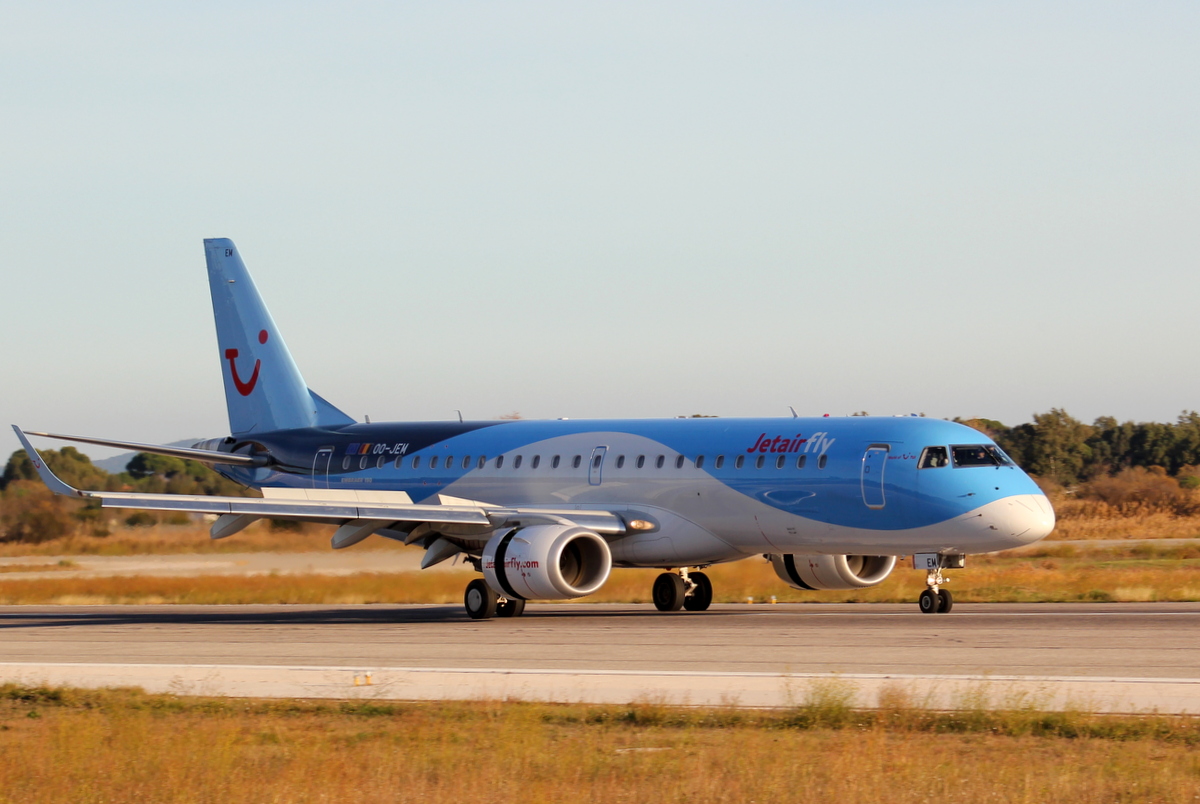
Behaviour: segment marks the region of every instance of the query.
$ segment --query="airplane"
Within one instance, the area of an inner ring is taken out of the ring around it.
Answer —
[[[614,567],[660,569],[651,590],[658,611],[705,611],[713,601],[713,585],[703,570],[711,565],[765,555],[781,581],[798,590],[844,590],[883,583],[904,555],[927,574],[918,602],[921,613],[949,613],[954,603],[942,571],[964,567],[966,555],[1017,548],[1048,536],[1055,524],[1054,510],[1040,488],[989,437],[958,423],[914,416],[735,418],[683,418],[659,420],[516,420],[361,424],[309,389],[231,239],[205,239],[204,244],[231,434],[182,448],[14,429],[45,485],[56,493],[92,500],[105,507],[216,514],[210,538],[227,538],[263,517],[333,524],[332,549],[344,549],[374,534],[424,549],[422,570],[458,556],[480,573],[464,590],[465,613],[472,619],[520,616],[527,601],[583,598],[601,589]],[[262,499],[78,490],[59,480],[40,459],[27,434],[199,460],[230,479],[261,492]]]

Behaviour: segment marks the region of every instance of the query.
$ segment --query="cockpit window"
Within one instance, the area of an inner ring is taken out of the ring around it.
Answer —
[[[997,446],[989,445],[985,448],[996,458],[999,465],[1010,466],[1015,465],[1011,458],[1001,449]]]
[[[995,466],[1011,466],[1012,462],[1004,452],[994,445],[952,445],[951,450],[955,467]]]
[[[918,466],[919,469],[938,468],[948,466],[949,460],[946,448],[941,446],[935,446],[933,447],[926,447],[921,454]]]

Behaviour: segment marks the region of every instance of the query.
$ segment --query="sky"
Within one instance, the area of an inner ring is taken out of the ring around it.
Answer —
[[[488,419],[516,411],[527,418],[763,416],[925,413],[1023,422],[1056,406],[1078,417],[1163,421],[1200,406],[1200,376],[1193,358],[1200,279],[1200,4],[1179,2],[573,2],[49,2],[0,4],[0,419],[23,427],[156,443],[228,433],[202,246],[205,236],[234,239],[310,387],[358,419],[403,420]],[[0,449],[6,457],[18,444],[6,427]]]

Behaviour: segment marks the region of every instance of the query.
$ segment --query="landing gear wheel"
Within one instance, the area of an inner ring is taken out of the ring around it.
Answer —
[[[937,608],[937,613],[948,613],[952,610],[953,604],[953,597],[949,591],[941,588],[938,593],[939,604]]]
[[[496,616],[501,617],[518,617],[522,615],[525,609],[526,600],[522,599],[509,598],[497,603],[496,610]]]
[[[681,577],[673,573],[662,573],[656,579],[653,586],[652,595],[655,606],[660,611],[677,611],[682,608],[685,602],[685,596],[686,588]]]
[[[683,606],[687,611],[704,611],[710,606],[713,596],[713,590],[711,582],[707,575],[701,572],[691,572],[688,577],[696,584],[690,595],[684,597]]]
[[[469,617],[478,620],[489,619],[497,613],[498,595],[481,579],[475,579],[468,584],[464,597],[464,604]]]
[[[931,588],[927,588],[921,592],[918,601],[920,611],[924,614],[930,614],[937,613],[941,604],[940,595]]]

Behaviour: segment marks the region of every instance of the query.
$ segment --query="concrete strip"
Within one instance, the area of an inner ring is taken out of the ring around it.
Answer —
[[[1115,678],[1030,676],[785,673],[515,669],[497,670],[454,668],[81,663],[0,662],[0,681],[29,685],[63,685],[90,688],[137,686],[149,692],[204,696],[380,700],[509,700],[615,704],[646,703],[693,706],[782,708],[798,706],[825,693],[851,692],[854,707],[873,708],[890,700],[933,709],[994,708],[1030,708],[1055,711],[1074,708],[1092,712],[1193,714],[1200,712],[1200,680],[1171,678]]]
[[[188,577],[218,575],[254,576],[259,575],[314,575],[343,576],[364,573],[385,573],[418,571],[424,551],[418,548],[395,548],[388,550],[359,550],[298,553],[207,553],[119,556],[40,556],[0,557],[0,579],[17,580],[140,576],[145,577]],[[470,572],[461,562],[446,562],[430,570]]]

